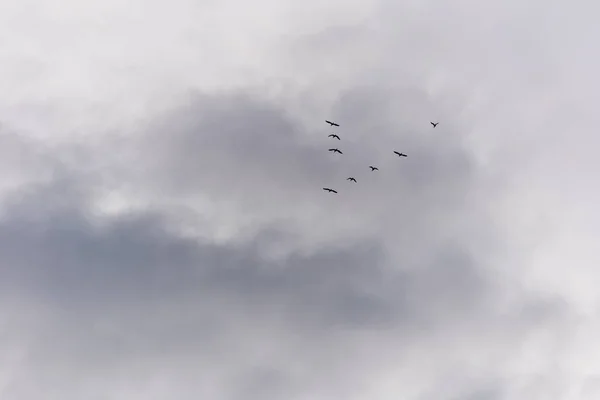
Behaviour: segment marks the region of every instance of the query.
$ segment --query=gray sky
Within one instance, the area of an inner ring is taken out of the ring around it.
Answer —
[[[4,400],[318,399],[501,400],[595,400],[600,396],[599,239],[597,134],[599,90],[596,17],[600,7],[593,2],[441,1],[410,2],[341,0],[327,1],[258,0],[252,3],[204,1],[5,1],[0,3],[0,366],[0,397]],[[326,152],[332,145],[341,148],[343,156]],[[338,195],[322,192],[322,186],[338,189]],[[323,120],[335,120],[342,126],[332,129]],[[400,160],[391,151],[403,151],[410,156]],[[342,141],[326,137],[335,131]]]

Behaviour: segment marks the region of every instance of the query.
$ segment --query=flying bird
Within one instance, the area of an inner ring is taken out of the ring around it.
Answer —
[[[351,177],[347,178],[347,180],[352,181],[356,183],[357,182],[355,178]]]
[[[322,189],[331,193],[337,193],[335,194],[339,193],[335,190],[328,188],[324,188]]]
[[[327,137],[337,138],[335,139],[341,140],[339,136],[335,134],[331,134]]]
[[[377,167],[369,166],[369,167],[371,170],[372,171],[379,170]]]
[[[335,148],[333,149],[329,149],[328,151],[332,152],[336,152],[340,154],[343,154],[339,149]]]
[[[396,151],[394,151],[394,153],[401,157],[407,157],[407,155],[403,153],[400,153]]]
[[[433,125],[434,129],[439,123],[440,122],[435,123],[433,122],[429,122]]]
[[[338,126],[339,128],[339,124],[332,122],[328,120],[326,120],[324,121],[332,126]]]

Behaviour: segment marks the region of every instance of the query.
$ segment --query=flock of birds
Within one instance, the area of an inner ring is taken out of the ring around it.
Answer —
[[[339,124],[328,120],[324,121],[332,127],[339,127]],[[330,148],[328,151],[335,153],[343,154],[344,153],[337,148]],[[403,153],[394,150],[393,153],[400,157],[407,157],[407,155]],[[342,140],[337,134],[331,134],[327,137],[331,137],[333,139]],[[323,190],[332,193],[339,193],[335,190],[330,188],[323,188]],[[372,172],[380,170],[376,166],[369,166]],[[348,177],[347,180],[352,182],[357,183],[357,180],[353,177]],[[440,122],[430,122],[434,129]]]

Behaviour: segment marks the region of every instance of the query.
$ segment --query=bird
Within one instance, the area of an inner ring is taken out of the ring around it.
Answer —
[[[357,182],[355,178],[351,177],[347,178],[347,180],[352,181],[356,183]]]
[[[326,120],[324,121],[332,126],[336,126],[339,127],[339,124],[338,124],[334,122],[328,121],[330,120]]]
[[[324,188],[322,189],[331,193],[337,193],[335,194],[339,193],[335,190],[328,188]]]
[[[342,154],[343,154],[339,149],[335,148],[327,150],[331,152],[336,152]]]
[[[335,134],[331,134],[327,137],[337,138],[335,139],[341,140],[339,136]]]
[[[429,122],[433,125],[434,129],[439,123],[440,122],[435,123],[433,122]]]
[[[369,167],[371,170],[372,171],[379,170],[377,167],[369,166]]]
[[[394,151],[394,153],[401,157],[407,157],[407,155],[403,153],[400,153],[396,151]]]

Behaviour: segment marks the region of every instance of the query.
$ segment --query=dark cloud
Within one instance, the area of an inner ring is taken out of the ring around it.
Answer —
[[[312,236],[315,243],[331,243],[362,239],[373,235],[404,242],[400,246],[429,252],[426,244],[440,239],[448,229],[476,232],[478,237],[489,236],[493,228],[485,223],[470,226],[476,219],[482,222],[487,218],[479,203],[473,203],[472,191],[484,178],[465,145],[449,126],[442,133],[432,132],[428,121],[424,120],[421,129],[408,129],[393,119],[395,105],[388,105],[391,92],[376,86],[342,92],[334,117],[344,126],[338,130],[344,140],[332,142],[326,135],[331,131],[324,123],[325,116],[316,116],[311,126],[285,109],[285,100],[272,99],[257,93],[196,94],[190,97],[180,109],[159,118],[126,146],[119,146],[118,171],[121,186],[129,186],[133,194],[171,205],[185,201],[192,206],[207,201],[213,204],[214,212],[236,220],[238,225],[258,226],[283,223],[291,231],[301,231],[304,237]],[[323,192],[321,187],[333,187],[341,193],[336,197]],[[342,149],[344,156],[329,154],[327,149],[335,145]],[[409,153],[409,159],[399,159],[393,152],[394,148]],[[410,102],[411,92],[393,92]],[[350,185],[345,179],[349,176],[355,176],[360,184]],[[357,127],[350,122],[358,116],[365,122]],[[381,169],[373,174],[367,167],[374,164]],[[111,157],[108,148],[101,153]],[[397,229],[400,224],[411,229]],[[378,114],[375,109],[385,110]]]
[[[22,267],[10,272],[27,281],[36,278],[42,287],[71,302],[96,301],[110,291],[113,303],[165,293],[233,293],[242,303],[281,304],[327,323],[359,326],[371,323],[398,324],[430,318],[429,313],[443,314],[446,309],[464,310],[478,304],[490,289],[481,269],[482,260],[473,259],[469,245],[458,238],[450,239],[445,231],[456,217],[468,217],[466,198],[476,182],[468,151],[446,136],[434,139],[430,133],[416,135],[391,122],[391,110],[380,122],[374,109],[385,109],[387,93],[374,87],[342,93],[338,114],[340,121],[362,114],[362,120],[381,124],[372,136],[363,136],[349,123],[342,133],[349,154],[338,161],[325,151],[329,145],[323,120],[316,123],[324,132],[319,135],[306,135],[306,127],[272,100],[253,98],[250,93],[217,95],[194,95],[182,108],[163,118],[147,132],[113,152],[100,151],[102,158],[116,161],[117,169],[99,170],[100,161],[91,153],[84,174],[77,168],[50,186],[28,193],[11,209],[0,233],[7,257],[14,264],[37,266],[33,273]],[[99,224],[87,208],[98,182],[111,181],[110,172],[121,178],[140,191],[148,190],[156,196],[177,198],[192,193],[205,195],[217,202],[227,202],[247,213],[257,213],[262,217],[247,242],[217,245],[176,237],[177,227],[159,207],[153,212],[125,215]],[[331,236],[338,234],[347,242],[338,241],[337,249],[318,244],[308,253],[293,248],[293,242],[318,233],[302,220],[306,209],[313,209],[324,225],[331,214]],[[382,169],[381,177],[365,173],[360,185],[331,200],[320,191],[321,186],[369,164],[360,149],[368,150]],[[273,261],[260,252],[277,247],[281,241],[291,242],[292,251],[280,261]],[[397,160],[389,144],[402,143],[400,149],[411,154],[407,160]],[[356,227],[350,233],[340,224],[349,219],[357,219]],[[485,235],[490,230],[484,225],[476,233]],[[402,259],[389,258],[389,252],[402,254]],[[119,167],[119,156],[125,154],[124,163]],[[270,217],[279,213],[287,219]],[[388,232],[394,247],[390,250]]]
[[[265,307],[274,304],[291,317],[289,323],[307,318],[320,326],[336,325],[360,328],[380,324],[409,326],[435,310],[471,308],[488,289],[484,277],[479,275],[476,265],[462,249],[453,247],[432,249],[431,257],[405,271],[389,261],[381,244],[374,238],[366,242],[353,242],[337,249],[321,249],[311,254],[291,253],[282,260],[274,261],[263,255],[261,249],[277,238],[277,231],[286,236],[283,228],[270,229],[268,235],[258,235],[250,241],[236,244],[213,244],[179,236],[166,217],[157,212],[143,212],[120,216],[112,220],[106,218],[99,224],[64,186],[36,189],[8,211],[0,226],[0,242],[5,264],[2,281],[5,288],[29,288],[32,295],[40,296],[45,301],[69,308],[120,307],[124,304],[194,297],[206,301],[224,296],[232,299],[241,306],[250,305]],[[71,202],[52,201],[58,191]]]

